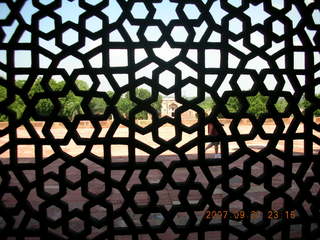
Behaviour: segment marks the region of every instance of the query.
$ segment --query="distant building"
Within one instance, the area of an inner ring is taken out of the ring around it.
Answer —
[[[182,105],[176,101],[174,97],[167,97],[162,99],[161,116],[167,116],[174,117],[175,112],[178,107]]]
[[[176,109],[180,107],[182,104],[177,102],[174,97],[167,97],[162,99],[161,116],[162,117],[166,116],[175,117],[175,113]],[[181,117],[181,118],[185,120],[192,120],[197,118],[196,113],[196,112],[192,110],[189,110],[184,112],[183,113]]]

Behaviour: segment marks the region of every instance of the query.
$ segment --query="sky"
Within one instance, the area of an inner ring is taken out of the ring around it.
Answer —
[[[62,7],[55,11],[62,17],[62,23],[69,21],[78,23],[80,14],[86,11],[79,6],[78,0],[71,1],[62,0]],[[164,0],[160,3],[152,3],[156,9],[154,19],[160,19],[167,26],[171,20],[179,19],[175,11],[178,4]],[[263,4],[251,5],[245,12],[251,19],[252,25],[261,24],[270,16],[263,8]],[[128,52],[124,49],[109,49],[110,67],[128,66]],[[160,48],[153,49],[156,56],[163,60],[168,61],[180,54],[181,48],[172,48],[165,41]],[[206,49],[205,54],[205,68],[219,68],[221,51],[217,49]],[[74,69],[83,67],[82,61],[70,55],[61,61],[58,68],[64,68],[70,75]],[[110,23],[117,22],[122,10],[116,1],[110,1],[109,6],[102,11],[108,17]],[[31,67],[31,51],[15,51],[15,67]],[[37,8],[28,0],[20,12],[26,24],[31,24],[31,16],[38,12]],[[216,0],[209,11],[217,24],[228,13],[221,8],[220,1]],[[268,68],[268,63],[259,56],[247,62],[246,68],[255,70],[259,73],[261,69]],[[177,26],[172,30],[171,35],[176,42],[184,42],[189,35],[183,26]],[[131,13],[135,19],[144,19],[148,13],[143,3],[139,2],[134,4]],[[182,62],[180,62],[174,66],[182,71],[182,79],[189,77],[198,78],[197,71],[191,68]],[[48,16],[39,21],[39,29],[46,34],[56,28],[53,19]],[[68,29],[62,36],[63,43],[70,46],[77,42],[78,33],[72,29]],[[102,21],[97,17],[92,17],[86,21],[86,28],[93,33],[102,29]],[[156,41],[161,37],[161,31],[155,26],[149,26],[144,34],[149,42]],[[135,79],[143,77],[151,78],[152,71],[158,67],[157,63],[152,63],[135,73]],[[56,46],[54,38],[47,40],[40,38],[39,45],[56,54],[62,51]],[[186,4],[183,10],[189,19],[198,19],[200,12],[194,4]],[[249,75],[242,75],[237,82],[242,91],[247,91],[252,87],[253,81]],[[85,53],[101,45],[101,38],[94,40],[86,37],[86,45],[80,49],[80,53]],[[123,24],[133,42],[139,42],[137,35],[138,28],[126,20]],[[166,86],[174,85],[174,75],[168,71],[164,71],[160,76],[160,84]],[[304,52],[294,52],[294,69],[304,69]],[[2,27],[6,35],[4,42],[9,42],[19,23],[15,21],[12,25]],[[229,23],[230,32],[238,34],[242,31],[242,23],[234,17]],[[264,36],[257,31],[250,35],[251,43],[259,47],[264,44]],[[292,21],[293,28],[297,25],[301,17],[298,11],[294,7],[286,14]],[[194,42],[199,42],[208,25],[204,22],[198,27],[194,27],[195,34]],[[98,77],[100,81],[99,91],[105,91],[112,90],[105,76],[101,73]],[[229,52],[228,68],[236,69],[241,60]],[[231,74],[227,74],[224,82],[218,90],[220,96],[227,90],[232,90],[228,82],[231,78]],[[102,67],[102,54],[98,54],[89,60],[91,66],[97,68]],[[148,56],[143,49],[135,49],[135,63],[139,63]],[[120,86],[128,85],[128,75],[122,74],[113,74]],[[247,54],[251,51],[244,47],[242,40],[234,42],[229,40],[229,44]],[[9,8],[4,3],[0,3],[0,20],[5,19],[9,12]],[[112,31],[109,36],[111,42],[124,41],[119,31]],[[189,84],[182,91],[183,95],[190,96],[195,96],[195,86]],[[274,22],[272,26],[274,32],[281,36],[284,32],[283,25],[279,22]],[[267,53],[271,54],[283,48],[285,44],[273,42]],[[39,59],[41,68],[46,68],[50,66],[51,60],[40,54]],[[270,74],[263,82],[269,90],[273,90],[275,81]],[[186,57],[197,64],[197,50],[191,48]],[[217,77],[213,74],[205,74],[205,83],[211,86]],[[220,33],[212,32],[208,42],[220,42]],[[293,89],[287,76],[283,76],[286,82],[283,90],[293,93]],[[31,34],[26,30],[19,42],[31,42]],[[283,8],[284,0],[271,0],[273,6],[279,9]],[[313,12],[314,23],[320,24],[320,10]],[[6,51],[0,49],[0,62],[6,64]],[[230,4],[237,8],[241,4],[241,0],[228,0]],[[280,69],[284,69],[284,58],[279,58],[276,63]],[[87,81],[90,86],[92,81],[89,76],[83,75],[77,78]],[[86,2],[93,6],[102,0],[86,0]],[[320,53],[314,53],[315,61],[320,62]],[[300,84],[304,85],[304,76],[297,76]],[[38,0],[44,5],[49,4],[53,0]],[[294,45],[301,45],[300,41],[297,36],[294,40]],[[307,30],[308,35],[312,38],[315,33]],[[61,76],[53,76],[54,79],[61,80]],[[22,79],[28,77],[23,75],[16,78]],[[5,72],[0,70],[0,75],[5,76]],[[312,0],[306,0],[305,4],[310,4]],[[319,70],[314,77],[320,77]],[[320,91],[320,85],[317,90]]]

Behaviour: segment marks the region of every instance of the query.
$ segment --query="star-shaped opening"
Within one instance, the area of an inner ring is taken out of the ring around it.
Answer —
[[[159,19],[166,25],[168,25],[170,21],[175,19],[179,19],[176,12],[177,3],[170,2],[169,0],[165,0],[160,3],[154,3],[155,9],[156,7],[156,12],[154,18],[155,19]]]
[[[250,4],[250,6],[244,13],[250,17],[252,25],[260,24],[264,24],[264,22],[270,15],[264,11],[263,7],[263,3],[261,3],[256,6],[252,4]]]
[[[74,1],[69,1],[63,0],[62,3],[61,7],[57,10],[55,11],[61,16],[62,20],[62,23],[64,23],[68,21],[74,22],[74,23],[78,24],[80,15],[86,11],[80,7],[78,2],[80,1],[76,0]]]

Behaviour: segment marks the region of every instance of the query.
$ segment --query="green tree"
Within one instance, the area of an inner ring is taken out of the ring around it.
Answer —
[[[7,89],[5,87],[1,86],[0,87],[0,102],[3,102],[7,97]]]
[[[75,82],[76,85],[79,90],[83,91],[87,91],[89,90],[89,86],[88,85],[85,81],[81,80],[78,80],[78,78]]]
[[[230,96],[226,104],[226,107],[230,113],[236,113],[240,111],[241,105],[237,97],[231,96]]]
[[[49,84],[50,88],[54,91],[56,92],[61,91],[62,91],[65,84],[65,82],[63,81],[57,81],[53,79],[50,79]]]
[[[307,99],[306,101],[305,96],[303,96],[299,102],[298,107],[299,105],[299,107],[303,112],[308,108],[312,105],[311,104]],[[320,109],[316,109],[314,112],[314,116],[319,117],[320,115]],[[316,97],[319,98],[320,98],[320,94],[316,94]]]
[[[92,99],[89,104],[89,107],[92,113],[96,115],[100,115],[104,113],[107,106],[107,105],[103,98],[99,98],[96,97],[92,98]]]
[[[21,118],[25,110],[26,106],[25,104],[19,95],[15,95],[15,101],[10,105],[9,105],[8,109],[9,109],[14,112],[16,113],[16,118],[19,119]]]
[[[204,101],[197,105],[199,106],[207,112],[211,111],[213,108],[215,104],[215,103],[211,97],[206,97]]]
[[[7,89],[5,87],[1,86],[0,87],[0,102],[3,102],[7,97]],[[0,121],[7,121],[7,116],[3,114],[0,113]]]
[[[120,98],[116,106],[117,106],[118,110],[123,117],[128,118],[130,110],[134,108],[136,105],[136,103],[132,102],[129,95],[129,91],[124,95],[125,96]],[[142,88],[137,88],[136,91],[136,97],[142,100],[143,100],[147,99],[151,97],[151,93],[146,89]],[[161,111],[162,97],[163,96],[159,95],[157,101],[151,104],[151,105],[160,115]],[[144,111],[139,112],[135,115],[136,119],[147,119],[148,117],[148,112]]]
[[[265,113],[267,113],[267,109],[266,104],[268,100],[268,98],[270,97],[261,95],[261,93],[256,94],[258,95],[246,97],[249,103],[249,107],[247,111],[247,113],[255,115],[257,118],[261,115]]]
[[[81,105],[82,97],[77,96],[71,91],[70,90],[66,97],[60,99],[61,106],[59,114],[61,116],[67,117],[70,121],[73,121],[74,117],[77,115],[83,114],[83,111]]]
[[[288,102],[283,98],[279,98],[276,103],[275,105],[275,109],[276,108],[278,112],[283,113],[287,107],[288,106]]]
[[[128,118],[130,110],[134,107],[134,103],[129,99],[129,95],[128,93],[123,97],[121,97],[116,105],[117,108],[120,113],[123,117]]]

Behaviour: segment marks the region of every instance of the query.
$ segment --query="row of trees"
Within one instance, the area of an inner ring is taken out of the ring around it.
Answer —
[[[65,97],[58,98],[61,106],[57,115],[66,117],[71,120],[77,115],[85,113],[84,112],[81,104],[83,97],[75,95],[72,91],[69,91]],[[264,96],[259,93],[255,96],[249,96],[247,99],[249,106],[247,112],[258,117],[262,114],[267,112],[267,107],[266,105],[269,98],[268,96]],[[134,108],[136,104],[131,100],[128,91],[117,102],[116,106],[119,112],[123,117],[128,118],[130,110]],[[35,107],[37,112],[41,116],[49,116],[53,113],[54,105],[50,99],[46,98],[39,101]],[[93,97],[89,103],[89,108],[93,114],[98,115],[103,114],[108,105],[103,98]],[[26,107],[22,99],[17,94],[15,100],[9,107],[12,111],[16,112],[17,118],[21,117]],[[240,112],[241,104],[237,97],[229,97],[226,106],[229,112],[234,113]],[[31,99],[36,94],[44,91],[41,85],[41,79],[37,79],[29,91],[27,96]],[[199,106],[208,112],[213,108],[215,104],[211,97],[207,97]],[[52,90],[58,92],[63,90],[65,82],[61,81],[50,80],[49,84]],[[141,88],[136,88],[136,97],[142,100],[150,98],[151,94],[148,90]],[[287,105],[286,100],[280,98],[275,105],[276,109],[280,112],[284,112]],[[76,80],[75,84],[79,90],[85,91],[89,90],[89,87],[85,81],[80,80]],[[162,96],[160,94],[156,102],[152,103],[152,107],[157,111],[160,116],[161,112]],[[4,101],[7,97],[7,93],[6,89],[0,85],[0,103]],[[304,110],[311,104],[307,101],[303,97],[299,104],[300,109]],[[148,114],[145,110],[135,115],[136,119],[147,119]],[[20,80],[15,82],[18,88],[23,88],[26,82],[25,80]],[[0,121],[7,121],[8,119],[6,115],[0,113]],[[315,112],[315,116],[320,116],[320,109]],[[108,90],[107,94],[112,97],[114,93]],[[320,99],[320,94],[318,96]]]
[[[76,95],[70,90],[65,97],[57,98],[61,106],[58,113],[59,116],[63,116],[71,120],[73,120],[75,116],[84,113],[81,103],[84,98]],[[131,109],[135,107],[136,104],[130,99],[129,92],[127,92],[119,99],[116,105],[119,112],[123,117],[127,118]],[[35,107],[37,113],[41,116],[49,116],[53,113],[54,105],[49,98],[45,98],[38,101]],[[107,104],[103,98],[93,97],[90,101],[88,106],[91,112],[96,115],[100,115],[104,113],[107,107]],[[17,118],[20,119],[26,107],[24,102],[19,95],[15,95],[15,100],[8,108],[16,113]],[[40,93],[44,91],[41,85],[41,79],[37,79],[31,88],[28,93],[28,98],[31,100],[36,93]],[[48,84],[52,90],[56,92],[61,92],[64,87],[64,82],[51,79]],[[142,88],[136,88],[136,97],[143,100],[151,97],[151,93],[147,90]],[[75,84],[80,91],[88,91],[89,87],[85,81],[80,80],[76,80]],[[156,102],[152,103],[152,108],[153,106],[160,115],[161,109],[162,96],[159,96]],[[0,85],[0,102],[3,102],[7,97],[7,89]],[[148,114],[145,110],[135,115],[136,119],[147,119]],[[25,80],[18,80],[15,85],[19,88],[23,88],[26,82]],[[0,121],[7,121],[8,117],[0,112]],[[113,96],[114,92],[110,91],[106,91],[110,98]]]
[[[251,114],[258,118],[260,116],[263,114],[268,112],[267,105],[268,100],[269,98],[268,96],[264,96],[259,93],[257,95],[253,96],[249,96],[246,98],[249,106],[247,110],[247,113]],[[241,108],[241,104],[237,97],[231,96],[233,97],[229,97],[227,102],[226,103],[226,107],[230,113],[235,113],[239,112]],[[213,101],[211,97],[207,97],[200,105],[199,103],[200,107],[201,107],[207,111],[210,111],[215,106],[215,102]],[[283,98],[279,98],[275,105],[275,109],[276,108],[278,112],[283,113],[288,105],[287,101]],[[298,105],[299,108],[303,111],[310,106],[310,103],[303,97],[300,101]],[[320,116],[320,109],[319,109],[314,112],[315,117],[316,116]],[[318,94],[317,97],[320,98],[320,94]]]

